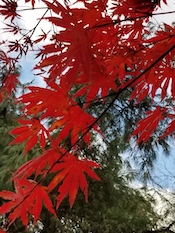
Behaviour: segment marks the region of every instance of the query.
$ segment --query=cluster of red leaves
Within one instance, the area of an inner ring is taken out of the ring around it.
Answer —
[[[3,5],[0,5],[0,12],[4,17],[5,15],[5,19],[10,18],[11,18],[11,22],[15,19],[13,18],[19,17],[19,14],[15,11],[17,10],[17,6],[18,6],[16,1],[14,0],[2,0]]]
[[[46,137],[49,137],[49,134],[47,129],[42,125],[38,119],[34,118],[30,120],[21,120],[23,119],[18,120],[19,123],[25,125],[14,129],[10,132],[13,135],[18,135],[10,144],[10,145],[20,143],[24,141],[28,140],[25,146],[24,151],[26,153],[32,148],[33,148],[38,141],[39,139],[39,143],[43,150],[45,149],[46,143]]]
[[[56,214],[51,199],[50,201],[49,193],[58,186],[57,207],[58,208],[61,203],[66,196],[69,195],[70,208],[72,207],[76,198],[79,186],[85,196],[86,202],[88,199],[88,186],[85,174],[86,174],[91,178],[99,181],[100,179],[93,170],[95,168],[100,168],[100,165],[90,160],[86,159],[79,159],[78,157],[71,154],[61,148],[58,148],[54,150],[49,150],[44,153],[40,157],[31,160],[25,164],[19,169],[15,173],[13,178],[14,180],[15,192],[5,191],[5,190],[0,192],[0,197],[6,200],[11,200],[0,207],[0,213],[5,214],[9,213],[10,224],[14,222],[16,218],[20,218],[26,227],[28,223],[28,214],[34,217],[34,224],[39,218],[42,207],[42,203],[44,203],[46,207],[52,214],[56,216]],[[47,187],[40,184],[42,180],[38,183],[35,181],[28,178],[34,173],[36,174],[36,178],[42,174],[46,174],[51,173],[56,174]]]
[[[21,218],[22,222],[26,227],[28,223],[28,213],[32,215],[35,223],[39,218],[43,203],[44,203],[46,207],[50,212],[56,216],[56,214],[54,210],[53,205],[48,194],[47,187],[41,185],[36,183],[35,181],[27,179],[15,179],[14,182],[15,189],[15,193],[10,191],[1,191],[0,195],[3,199],[7,200],[11,200],[10,201],[4,204],[0,209],[1,214],[5,214],[9,213],[10,224],[16,220],[17,218]]]
[[[111,3],[110,14],[106,11],[108,1],[80,1],[85,6],[81,8],[70,7],[66,1],[62,4],[56,0],[52,2],[45,0],[41,2],[53,13],[49,16],[42,17],[42,20],[46,20],[52,24],[54,29],[49,41],[43,45],[35,57],[40,60],[33,69],[43,76],[47,87],[39,87],[33,86],[28,88],[28,92],[19,97],[17,103],[23,103],[23,115],[19,120],[20,126],[9,132],[16,137],[10,144],[24,143],[24,153],[28,152],[38,143],[42,149],[42,154],[38,157],[32,159],[17,170],[13,177],[15,189],[15,193],[7,191],[0,192],[0,197],[10,201],[0,206],[0,214],[9,214],[10,224],[20,217],[24,225],[28,225],[28,215],[32,215],[35,223],[40,215],[42,202],[51,213],[56,215],[50,196],[51,192],[56,192],[56,208],[58,208],[65,197],[69,196],[70,208],[74,204],[79,188],[84,194],[86,202],[88,198],[88,187],[86,175],[95,180],[100,180],[93,170],[101,167],[97,163],[82,157],[81,146],[85,142],[90,148],[91,140],[91,130],[101,133],[97,125],[98,119],[91,115],[88,110],[92,102],[99,98],[104,101],[111,90],[120,93],[128,88],[133,90],[130,99],[134,99],[136,103],[141,101],[148,96],[154,100],[158,89],[161,93],[161,101],[165,99],[169,91],[174,99],[175,95],[173,78],[175,58],[175,29],[164,24],[164,30],[156,32],[153,37],[148,39],[142,35],[148,34],[148,30],[144,26],[155,8],[160,5],[160,1],[153,1],[149,0],[143,1],[119,1]],[[146,113],[146,117],[139,122],[132,136],[137,137],[137,143],[146,142],[156,129],[161,121],[168,116],[169,124],[166,132],[161,137],[174,133],[174,109],[165,107],[156,106],[155,108]],[[47,33],[43,32],[34,42],[27,34],[22,35],[24,47],[20,45],[19,41],[12,41],[9,45],[9,50],[19,53],[14,61],[18,61],[23,54],[28,54],[28,44],[32,47],[48,39]],[[0,13],[13,21],[17,16],[17,3],[13,1],[3,0],[4,5],[0,6]],[[4,89],[10,93],[14,90],[17,82],[18,75],[12,74],[3,81],[1,93]],[[9,33],[18,34],[22,30],[13,23],[6,26]],[[6,65],[12,62],[3,51],[0,55],[0,61]],[[43,185],[46,177],[51,174],[53,178],[47,186]],[[35,0],[27,0],[24,2],[31,2],[32,7],[35,8]],[[79,103],[77,99],[85,101]]]

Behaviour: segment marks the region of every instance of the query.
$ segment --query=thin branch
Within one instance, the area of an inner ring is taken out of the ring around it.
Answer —
[[[49,8],[47,7],[37,7],[35,8],[29,8],[17,9],[16,12],[30,11],[39,10],[45,10]]]

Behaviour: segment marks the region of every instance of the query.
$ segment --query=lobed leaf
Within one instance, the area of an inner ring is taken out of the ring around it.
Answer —
[[[100,168],[100,165],[93,161],[92,161],[85,159],[79,159],[75,156],[69,153],[68,153],[61,159],[60,163],[56,164],[51,171],[51,173],[56,172],[58,172],[57,173],[50,183],[47,190],[51,191],[57,186],[61,183],[63,183],[59,186],[58,190],[57,203],[57,208],[59,207],[61,203],[67,195],[69,195],[69,199],[70,207],[72,207],[75,201],[75,199],[77,195],[79,187],[84,194],[86,200],[87,202],[88,190],[88,185],[85,176],[85,174],[92,178],[93,179],[100,181],[100,179],[93,170],[95,168]]]

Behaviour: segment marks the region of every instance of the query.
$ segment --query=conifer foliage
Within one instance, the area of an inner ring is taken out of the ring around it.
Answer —
[[[162,123],[162,129],[156,141],[174,133],[175,115],[174,108],[168,104],[167,97],[175,98],[174,76],[175,44],[175,29],[167,24],[151,35],[147,25],[155,10],[163,4],[167,4],[166,0],[161,1],[151,0],[140,1],[136,0],[109,1],[105,0],[91,1],[82,0],[74,3],[66,1],[32,0],[19,1],[11,0],[1,0],[0,13],[4,21],[4,31],[13,35],[13,40],[0,40],[0,59],[1,67],[7,71],[2,79],[0,97],[1,102],[15,91],[19,76],[14,71],[21,58],[35,52],[36,62],[34,69],[38,77],[45,81],[45,87],[29,86],[27,91],[18,98],[15,102],[22,105],[22,113],[18,121],[19,125],[10,132],[14,139],[9,144],[25,143],[24,155],[37,145],[41,146],[41,154],[21,166],[14,174],[12,178],[14,182],[14,192],[4,190],[0,192],[0,197],[7,201],[0,208],[0,214],[8,214],[9,224],[20,218],[26,227],[28,223],[28,217],[32,215],[34,223],[39,219],[43,203],[52,214],[56,216],[56,211],[64,199],[68,196],[71,208],[76,198],[79,188],[83,193],[87,202],[88,198],[88,184],[87,177],[100,181],[94,170],[101,167],[98,163],[87,158],[83,153],[83,147],[84,143],[91,147],[91,131],[103,136],[98,123],[107,111],[112,107],[119,96],[128,88],[131,92],[130,101],[134,101],[135,106],[148,96],[152,102],[152,109],[144,113],[145,118],[139,121],[131,137],[136,140],[138,144],[146,142],[154,133],[157,127]],[[25,2],[32,17],[32,13],[41,7],[45,12],[38,20],[35,27],[26,32],[20,25],[22,18],[20,14],[24,9]],[[111,101],[101,113],[90,114],[89,109],[93,103],[97,102],[103,104],[109,95],[111,95]],[[36,30],[41,21],[49,22],[51,30],[46,33],[43,28],[37,38]],[[50,183],[44,184],[45,179],[50,175]],[[57,196],[52,197],[52,190],[57,191]]]

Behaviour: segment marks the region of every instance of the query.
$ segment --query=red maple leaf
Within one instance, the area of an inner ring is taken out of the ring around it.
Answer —
[[[37,117],[38,113],[40,116],[42,113],[41,119],[43,119],[47,117],[63,116],[67,112],[69,107],[70,107],[69,100],[69,96],[66,92],[65,89],[62,88],[54,82],[46,79],[48,86],[47,88],[35,87],[34,86],[27,88],[31,91],[30,92],[19,97],[18,101],[23,103],[25,105],[24,108],[28,115],[33,115]],[[55,100],[62,100],[60,101],[53,101]]]
[[[159,106],[157,106],[155,110],[150,110],[146,112],[146,117],[138,122],[136,128],[132,134],[132,136],[138,136],[137,143],[145,143],[150,137],[150,136],[154,131],[157,127],[160,121],[164,119],[167,108],[162,108]]]
[[[38,119],[34,118],[30,120],[26,120],[20,119],[17,121],[21,124],[23,124],[23,126],[18,127],[14,129],[11,131],[10,132],[11,135],[18,135],[11,143],[10,141],[10,145],[21,143],[25,141],[27,141],[25,146],[24,151],[26,153],[35,146],[35,145],[39,140],[39,143],[42,149],[44,150],[46,145],[46,138],[50,138],[50,136],[48,130],[42,125]]]
[[[67,152],[62,148],[58,148],[58,147],[55,149],[51,149],[46,151],[41,155],[36,158],[34,158],[24,164],[14,173],[13,178],[16,179],[20,179],[25,177],[29,177],[34,174],[35,174],[35,178],[42,174],[45,175],[52,166],[59,161],[59,159]]]
[[[19,17],[19,13],[18,15],[16,11],[18,4],[17,6],[17,2],[14,0],[3,0],[1,1],[5,4],[4,5],[0,5],[0,13],[5,16],[5,19],[10,18],[11,18],[11,22],[13,21],[15,17]]]
[[[41,185],[32,180],[20,179],[21,180],[17,179],[14,180],[15,192],[8,191],[4,190],[0,192],[0,196],[4,199],[9,201],[4,204],[0,207],[0,214],[5,214],[9,213],[10,224],[12,224],[17,218],[21,218],[22,221],[25,226],[29,225],[28,224],[28,214],[29,214],[33,217],[34,221],[34,223],[38,220],[41,212],[43,202],[46,207],[52,214],[56,216],[52,203],[48,195],[47,188],[47,187]]]
[[[51,125],[49,129],[49,131],[54,131],[52,130],[57,129],[62,130],[60,131],[57,139],[59,141],[61,141],[66,138],[69,134],[70,132],[71,136],[71,142],[72,146],[75,146],[77,144],[79,137],[83,135],[84,136],[83,138],[85,142],[89,145],[90,143],[90,128],[92,125],[92,129],[93,129],[98,132],[101,133],[96,123],[95,125],[94,123],[96,120],[93,116],[87,113],[78,106],[77,107],[76,102],[69,110],[67,114],[60,118],[52,124]]]
[[[9,92],[7,93],[11,95],[13,90],[15,91],[16,89],[17,84],[19,83],[19,79],[17,78],[19,78],[19,74],[12,74],[10,73],[4,78],[3,83],[3,87],[4,91],[5,91]]]
[[[60,185],[58,189],[57,204],[57,208],[59,207],[64,198],[68,195],[69,195],[70,208],[71,207],[72,207],[74,203],[79,187],[84,194],[86,202],[88,199],[88,186],[85,174],[89,176],[91,178],[99,181],[100,179],[95,173],[92,169],[95,168],[100,168],[100,165],[93,161],[83,158],[85,159],[80,159],[77,157],[69,153],[67,153],[61,160],[61,161],[52,168],[50,172],[53,173],[57,172],[58,173],[52,180],[48,186],[48,190],[51,191],[58,185],[62,182],[61,187]]]

